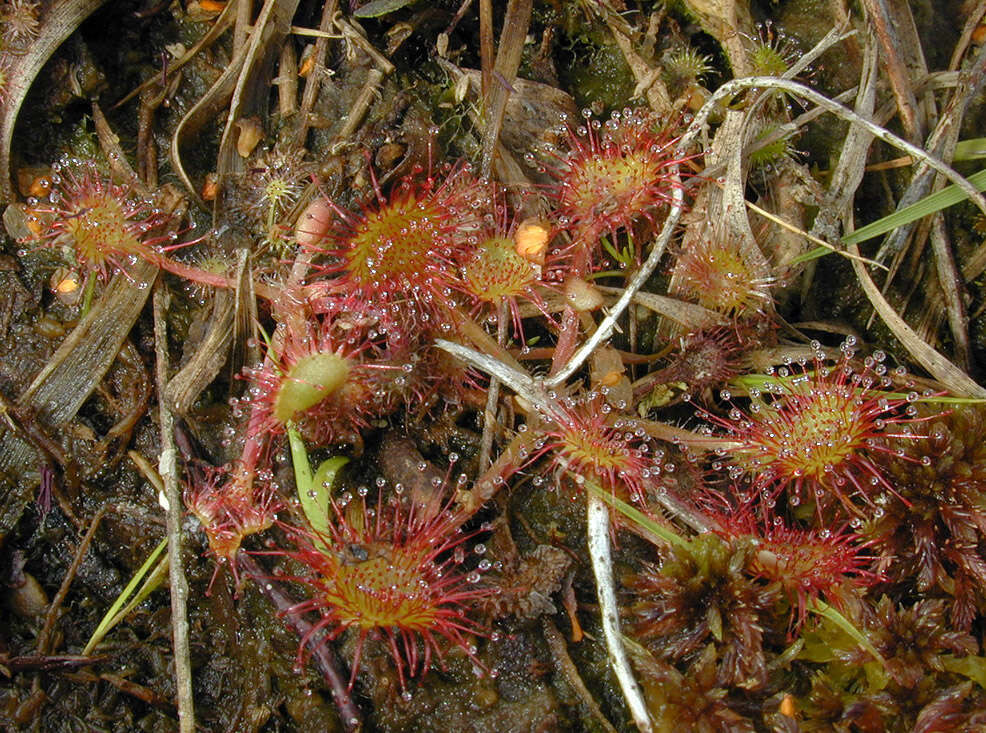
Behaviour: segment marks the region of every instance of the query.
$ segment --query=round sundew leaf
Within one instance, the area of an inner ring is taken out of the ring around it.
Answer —
[[[286,423],[300,413],[318,404],[335,391],[346,381],[350,368],[348,360],[334,353],[318,353],[302,357],[292,366],[285,376],[274,401],[273,416],[282,423]]]
[[[474,256],[463,268],[463,275],[466,285],[466,290],[477,299],[496,304],[501,298],[510,298],[523,294],[528,287],[537,281],[539,273],[538,266],[516,252],[513,240],[501,237],[496,237],[487,240],[478,248]]]

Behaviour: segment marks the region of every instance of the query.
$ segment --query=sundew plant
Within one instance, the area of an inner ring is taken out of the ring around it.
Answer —
[[[6,247],[0,259],[0,573],[6,593],[0,616],[0,722],[11,729],[272,730],[969,731],[986,730],[986,485],[984,356],[982,142],[983,19],[864,1],[853,15],[836,3],[424,2],[104,4],[10,0],[0,5],[0,142]],[[95,30],[120,29],[112,45]]]

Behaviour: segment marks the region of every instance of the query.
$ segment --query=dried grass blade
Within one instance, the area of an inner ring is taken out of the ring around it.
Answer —
[[[485,178],[490,175],[508,97],[518,70],[532,12],[533,0],[510,0],[507,7],[493,71],[493,75],[485,106],[485,116],[486,126],[483,133],[481,173]]]
[[[917,335],[915,331],[901,318],[885,298],[861,262],[853,260],[852,265],[862,288],[880,317],[917,362],[954,394],[963,397],[986,398],[986,390]],[[858,248],[852,243],[849,250],[858,255]]]
[[[173,169],[185,186],[188,193],[203,209],[207,207],[199,194],[200,187],[193,183],[182,162],[182,150],[186,141],[194,137],[201,128],[219,116],[229,103],[235,88],[238,76],[246,57],[246,52],[242,51],[233,57],[226,69],[213,85],[185,115],[176,127],[171,139],[170,156]]]
[[[215,20],[210,28],[196,43],[177,59],[168,63],[167,74],[174,74],[196,56],[199,52],[213,43],[232,25],[234,18],[234,10],[237,6],[237,2],[227,2],[219,16]],[[150,78],[146,80],[113,105],[112,109],[116,109],[122,106],[145,90],[161,82],[161,75],[156,74]]]
[[[237,122],[252,115],[265,115],[271,77],[280,53],[280,47],[290,33],[291,22],[300,0],[267,0],[256,20],[230,100],[229,113],[220,143],[216,170],[220,177],[242,169],[242,160],[236,152]]]

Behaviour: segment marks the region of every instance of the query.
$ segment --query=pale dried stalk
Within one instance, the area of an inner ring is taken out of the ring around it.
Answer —
[[[947,164],[925,151],[805,85],[776,77],[746,77],[725,83],[715,92],[696,115],[686,134],[682,138],[676,152],[684,151],[707,121],[709,116],[720,103],[746,89],[753,88],[770,88],[779,89],[803,98],[852,124],[860,126],[889,145],[898,148],[942,174],[958,187],[982,212],[986,215],[986,198],[964,177]]]
[[[328,49],[329,33],[333,26],[333,19],[337,10],[337,0],[332,0],[324,4],[319,30],[324,33],[317,38],[314,49],[314,66],[307,77],[301,101],[300,112],[296,119],[296,127],[293,133],[293,147],[297,148],[304,147],[310,125],[310,114],[320,90],[322,73]]]
[[[875,29],[883,50],[884,62],[890,83],[905,130],[912,140],[919,140],[922,136],[923,120],[918,111],[918,102],[913,89],[911,79],[902,54],[902,42],[898,33],[901,29],[895,21],[895,15],[887,5],[886,0],[863,0],[863,5],[867,12],[871,25]]]
[[[182,551],[182,502],[179,490],[173,427],[173,416],[165,399],[159,400],[159,419],[161,439],[161,451],[158,470],[165,487],[160,498],[165,510],[168,544],[170,594],[176,693],[180,733],[194,733],[195,719],[190,658],[190,641],[187,614],[188,585],[184,570]],[[157,388],[159,396],[166,393],[169,366],[166,316],[169,296],[162,281],[158,279],[153,296]]]
[[[604,501],[591,492],[588,497],[587,524],[589,553],[596,582],[602,624],[610,661],[637,728],[644,733],[650,733],[653,728],[642,693],[633,674],[622,640],[619,621],[619,609],[615,593],[610,542],[609,509]]]
[[[504,18],[496,56],[488,88],[484,89],[484,117],[486,124],[483,133],[480,171],[483,178],[491,176],[494,159],[507,102],[520,64],[524,43],[529,25],[533,6],[532,0],[509,0]]]
[[[948,235],[943,214],[939,211],[933,218],[930,238],[938,282],[941,288],[947,318],[954,343],[953,354],[962,370],[968,371],[972,363],[972,352],[969,334],[969,323],[963,299],[964,290],[961,274],[956,263]],[[940,313],[937,307],[929,309],[935,317]],[[934,317],[933,322],[937,324],[939,319]],[[935,305],[941,302],[936,300]]]
[[[862,288],[877,312],[894,334],[904,345],[917,362],[921,364],[928,372],[949,389],[954,396],[986,399],[986,390],[919,337],[914,331],[896,312],[886,300],[862,263],[854,260],[852,265]],[[856,245],[850,245],[850,251],[859,254]]]
[[[967,69],[958,75],[954,90],[934,129],[925,142],[925,148],[935,156],[946,161],[950,160],[958,140],[961,123],[968,105],[981,88],[986,68],[986,46],[978,52]],[[925,197],[931,191],[936,175],[925,164],[919,164],[897,205],[898,210],[910,205]],[[902,226],[889,233],[878,250],[875,259],[882,260],[903,249],[917,223],[913,222]]]
[[[479,465],[481,471],[485,471],[490,466],[494,432],[497,426],[497,413],[500,391],[500,382],[494,375],[490,381],[484,413],[483,422],[483,429],[480,446]],[[507,333],[509,318],[508,304],[503,300],[498,306],[497,340],[500,345],[505,345],[507,340]]]

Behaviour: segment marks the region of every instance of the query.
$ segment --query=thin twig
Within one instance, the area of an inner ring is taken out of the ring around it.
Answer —
[[[924,135],[918,113],[918,105],[906,64],[901,56],[901,39],[898,34],[898,27],[885,0],[863,0],[863,5],[867,12],[870,22],[875,30],[883,50],[884,64],[904,127],[909,137],[916,142]]]
[[[484,178],[490,177],[507,102],[519,67],[532,12],[533,0],[508,0],[493,69],[493,77],[489,82],[489,88],[484,90],[484,115],[485,127],[482,140],[481,175]]]
[[[867,153],[873,137],[860,128],[850,126],[841,149],[839,160],[832,174],[827,192],[822,198],[820,209],[811,228],[811,234],[819,237],[838,238],[838,227],[864,176]],[[874,38],[868,37],[863,49],[863,57],[855,101],[855,110],[859,115],[872,116],[876,102],[876,91],[879,80],[878,52]]]
[[[115,507],[111,505],[104,505],[94,516],[86,533],[80,541],[75,556],[64,577],[61,586],[52,601],[47,612],[43,626],[38,635],[36,648],[39,655],[46,656],[51,652],[50,644],[52,630],[56,621],[61,607],[96,531],[107,511]]]
[[[325,32],[325,36],[320,36],[315,43],[313,56],[314,66],[308,75],[302,97],[300,108],[300,113],[296,118],[296,127],[293,133],[293,147],[299,148],[304,147],[311,121],[310,114],[318,95],[321,84],[321,72],[326,58],[330,36],[329,32],[333,26],[333,20],[337,7],[337,0],[332,0],[324,4],[319,30]]]
[[[159,416],[161,443],[158,471],[164,483],[164,492],[158,497],[165,510],[168,544],[171,615],[179,728],[182,733],[192,733],[195,728],[195,720],[187,610],[188,586],[184,570],[182,551],[182,504],[178,484],[173,419],[167,400],[159,400]],[[159,395],[166,394],[169,366],[166,316],[169,296],[162,280],[158,278],[153,295],[157,390]]]
[[[663,227],[647,258],[627,285],[623,293],[596,329],[574,354],[565,366],[544,383],[550,388],[557,387],[566,382],[571,375],[575,373],[599,345],[609,338],[616,326],[617,322],[636,294],[648,280],[660,261],[667,245],[676,229],[679,220],[684,210],[684,196],[680,186],[680,180],[677,165],[672,170],[672,202],[671,209]],[[675,154],[681,153],[686,146],[680,143]]]
[[[334,152],[347,143],[358,128],[371,106],[380,96],[380,87],[385,77],[384,72],[376,68],[368,70],[366,80],[360,92],[346,115],[344,124],[335,136],[332,148]]]
[[[608,719],[603,714],[597,702],[586,687],[577,667],[568,652],[565,639],[554,623],[545,616],[542,620],[543,635],[548,646],[557,673],[561,675],[588,709],[593,718],[606,733],[616,733],[615,729]]]
[[[493,42],[493,19],[492,0],[480,0],[479,8],[481,78],[481,97],[485,105],[489,97],[491,87],[494,61]]]
[[[957,143],[962,120],[968,105],[981,88],[986,69],[986,47],[982,47],[978,52],[967,69],[959,75],[957,84],[935,128],[925,142],[925,147],[933,155],[946,161],[950,161]],[[897,204],[897,210],[901,210],[926,196],[931,190],[936,177],[926,165],[919,163],[911,180]],[[877,251],[876,258],[882,260],[901,250],[917,223],[912,222],[896,229],[889,233]]]
[[[776,215],[764,209],[749,201],[744,199],[744,203],[747,208],[782,228],[803,237],[810,242],[849,259],[858,259],[863,262],[879,269],[888,270],[886,266],[868,258],[855,255],[846,250],[840,249],[828,242],[819,238],[788,222]]]

